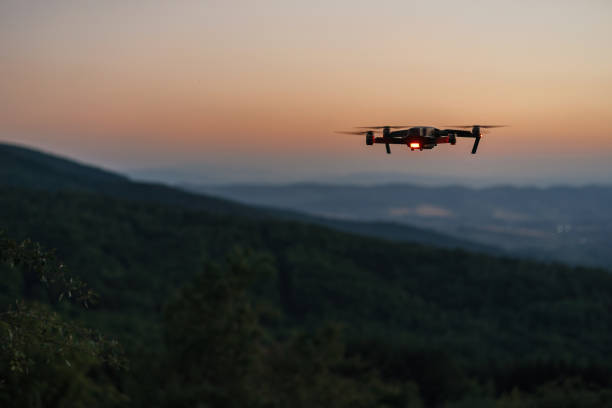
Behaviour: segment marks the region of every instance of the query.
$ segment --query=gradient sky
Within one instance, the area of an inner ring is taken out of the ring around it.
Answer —
[[[291,181],[365,172],[449,175],[449,180],[482,178],[491,183],[606,183],[612,174],[612,2],[608,1],[314,1],[29,1],[3,0],[0,4],[0,139],[44,148],[118,170],[163,169],[147,176],[210,181]],[[381,146],[366,147],[362,136],[337,135],[332,132],[362,125],[398,124],[439,126],[476,123],[511,124],[486,136],[476,156],[470,155],[470,141],[417,153],[397,146],[389,157]]]

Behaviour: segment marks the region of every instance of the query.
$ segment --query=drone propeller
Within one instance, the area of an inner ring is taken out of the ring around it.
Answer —
[[[335,133],[342,134],[361,135],[365,135],[369,133],[374,132],[370,130],[371,131],[335,131]]]
[[[407,128],[412,127],[407,125],[405,126],[401,126],[395,125],[393,126],[380,126],[362,127],[357,127],[355,128],[362,129],[385,129],[383,128],[396,129]]]
[[[506,125],[461,125],[459,126],[450,126],[450,130],[452,130],[452,128],[467,129],[479,128],[480,134],[483,135],[489,134],[489,133],[488,129],[505,127],[509,127]],[[477,146],[478,144],[479,143],[474,144]]]
[[[463,128],[467,129],[469,128],[478,127],[482,129],[494,128],[507,127],[507,125],[461,125],[459,126],[449,126],[449,128]]]
[[[473,128],[472,132],[460,131],[463,132],[454,136],[456,137],[471,137],[475,138],[475,139],[471,153],[476,154],[478,146],[483,134],[489,133],[484,129],[498,128],[502,127],[506,127],[508,125],[461,125],[457,126],[449,126],[452,128],[446,130],[452,132],[453,128],[468,129]]]

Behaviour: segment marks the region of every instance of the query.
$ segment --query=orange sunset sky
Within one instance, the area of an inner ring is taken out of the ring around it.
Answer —
[[[612,176],[612,2],[608,1],[304,1],[5,1],[0,2],[0,139],[36,147],[143,177],[158,175],[171,181],[266,181],[325,180],[328,176],[367,172],[446,175],[467,180],[478,178],[490,183],[604,183]],[[460,140],[454,148],[444,144],[431,151],[412,152],[397,145],[389,157],[381,146],[366,147],[362,137],[332,133],[355,126],[394,124],[443,126],[474,123],[509,124],[484,138],[477,156],[470,155],[471,141]]]

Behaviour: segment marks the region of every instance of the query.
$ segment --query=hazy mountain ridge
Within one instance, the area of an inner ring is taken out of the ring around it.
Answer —
[[[545,187],[520,187],[506,186],[475,188],[453,186],[443,187],[428,187],[396,183],[372,186],[334,185],[305,183],[288,185],[185,186],[193,190],[209,193],[246,203],[294,209],[312,214],[361,221],[386,221],[415,225],[474,241],[503,248],[516,254],[580,264],[612,267],[612,255],[608,250],[612,224],[612,187],[604,186],[571,187],[567,186]]]
[[[93,167],[49,153],[44,153],[27,147],[10,144],[0,143],[0,177],[5,185],[22,186],[26,185],[37,188],[61,188],[86,187],[87,184],[114,183],[127,182],[127,177],[108,171]]]

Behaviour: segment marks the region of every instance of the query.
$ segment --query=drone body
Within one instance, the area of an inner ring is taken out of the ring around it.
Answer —
[[[439,144],[443,144],[448,143],[455,146],[457,137],[475,138],[472,150],[472,154],[476,153],[482,135],[481,130],[488,128],[503,127],[496,125],[473,125],[471,126],[454,126],[461,129],[440,129],[428,126],[417,126],[413,127],[403,126],[386,126],[360,127],[361,131],[340,132],[338,133],[366,135],[366,145],[385,144],[387,153],[391,154],[390,145],[395,144],[407,145],[411,151],[421,151],[425,149],[432,149]],[[382,135],[375,135],[375,133],[382,133]]]

